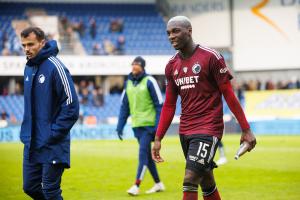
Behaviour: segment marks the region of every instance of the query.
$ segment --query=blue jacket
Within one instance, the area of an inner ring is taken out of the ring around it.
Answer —
[[[35,57],[27,61],[24,72],[24,115],[21,129],[20,138],[24,145],[24,156],[32,162],[41,163],[61,163],[70,168],[70,130],[79,117],[79,104],[71,76],[68,70],[56,56],[58,53],[57,42],[53,40],[47,42]]]
[[[139,75],[136,77],[131,74],[133,73],[128,74],[128,79],[132,81],[134,85],[135,85],[139,84],[142,79],[146,76],[150,76],[149,80],[147,82],[147,87],[150,93],[151,99],[152,97],[153,102],[156,112],[156,126],[154,127],[146,127],[149,131],[150,132],[155,133],[159,121],[161,109],[162,108],[163,100],[161,92],[156,80],[151,76],[143,72],[143,73]],[[130,114],[128,97],[127,96],[126,89],[127,83],[126,81],[124,88],[125,88],[122,94],[122,100],[118,121],[117,130],[118,132],[122,132],[125,125]]]

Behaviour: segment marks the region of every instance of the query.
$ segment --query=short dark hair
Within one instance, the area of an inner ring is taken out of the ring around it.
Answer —
[[[38,27],[29,27],[25,29],[21,32],[21,37],[25,38],[29,36],[30,33],[34,33],[35,34],[37,39],[40,41],[45,39],[46,38],[45,35],[44,31]]]

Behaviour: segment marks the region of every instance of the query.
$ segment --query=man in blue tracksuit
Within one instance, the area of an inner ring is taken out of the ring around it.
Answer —
[[[134,59],[132,63],[132,72],[129,74],[122,97],[122,101],[117,128],[118,135],[122,140],[123,129],[130,114],[131,117],[134,134],[138,141],[139,145],[139,161],[135,183],[127,192],[131,195],[139,195],[139,186],[142,180],[146,170],[148,168],[156,184],[149,190],[145,193],[152,193],[165,190],[164,184],[160,181],[157,170],[156,165],[152,159],[151,154],[151,141],[153,141],[159,118],[163,101],[160,89],[155,79],[151,76],[145,73],[145,60],[139,56]]]
[[[44,32],[39,27],[31,27],[21,31],[21,40],[24,51],[27,57],[27,61],[24,72],[24,116],[21,128],[20,139],[24,144],[23,167],[23,191],[32,198],[38,200],[62,200],[60,185],[62,176],[64,169],[70,167],[70,130],[79,117],[79,104],[71,76],[68,70],[56,56],[58,54],[58,50],[56,41],[46,41]]]

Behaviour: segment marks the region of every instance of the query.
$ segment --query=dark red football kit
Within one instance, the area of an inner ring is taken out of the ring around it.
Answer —
[[[180,118],[180,124],[179,133],[184,135],[203,134],[215,136],[221,139],[222,137],[224,127],[223,118],[223,113],[222,94],[223,94],[231,110],[235,115],[243,130],[249,128],[249,125],[245,117],[241,107],[233,92],[229,81],[233,78],[222,56],[216,51],[206,47],[201,46],[197,46],[192,56],[187,59],[183,59],[178,52],[173,58],[171,58],[165,69],[165,73],[167,81],[166,98],[162,111],[156,135],[160,138],[162,138],[166,132],[174,116],[177,98],[180,94],[182,112]]]

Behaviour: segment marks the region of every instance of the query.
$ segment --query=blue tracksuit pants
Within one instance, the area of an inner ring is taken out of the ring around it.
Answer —
[[[147,168],[148,168],[153,178],[156,183],[160,182],[159,176],[158,173],[155,162],[153,160],[151,154],[151,142],[153,141],[154,137],[154,133],[149,132],[149,128],[148,130],[147,127],[139,127],[137,128],[133,128],[134,134],[138,141],[139,145],[139,160],[137,172],[136,179],[137,180],[141,181],[143,178]]]
[[[61,200],[63,199],[61,195],[62,191],[60,188],[61,180],[62,175],[64,170],[64,166],[60,164],[49,164],[31,163],[28,159],[24,157],[23,162],[23,189],[25,193],[35,200]]]

